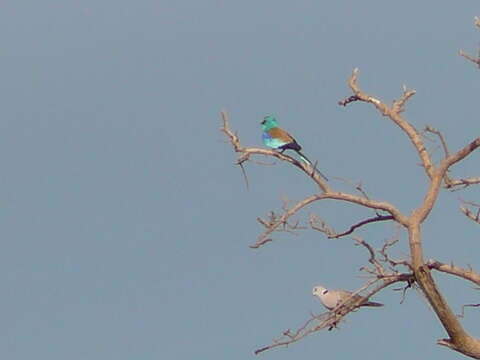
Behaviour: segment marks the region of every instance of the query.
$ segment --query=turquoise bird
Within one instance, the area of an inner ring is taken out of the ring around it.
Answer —
[[[287,132],[279,127],[278,126],[278,122],[274,116],[269,115],[264,117],[263,121],[261,123],[263,132],[262,135],[262,139],[265,146],[275,149],[279,149],[282,154],[287,149],[294,150],[298,154],[303,161],[313,167],[313,165],[311,162],[301,151],[302,148],[292,136]],[[328,181],[328,180],[321,172],[317,170],[324,179]]]

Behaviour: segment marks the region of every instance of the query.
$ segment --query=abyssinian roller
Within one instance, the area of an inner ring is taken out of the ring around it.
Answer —
[[[308,164],[313,167],[313,165],[309,159],[301,152],[302,147],[298,143],[289,133],[279,127],[276,118],[270,115],[265,117],[261,123],[263,132],[262,135],[262,139],[265,146],[278,150],[282,153],[286,150],[290,149],[296,152],[304,162]],[[317,170],[320,175],[326,180],[328,180],[321,172]]]

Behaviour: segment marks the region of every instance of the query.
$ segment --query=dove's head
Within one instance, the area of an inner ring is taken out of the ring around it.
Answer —
[[[318,285],[313,288],[312,293],[313,295],[321,298],[321,297],[325,296],[328,292],[328,290],[322,286],[320,285]]]

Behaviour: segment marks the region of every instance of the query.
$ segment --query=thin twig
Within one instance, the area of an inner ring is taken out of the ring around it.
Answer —
[[[462,309],[460,314],[457,315],[458,317],[463,318],[464,316],[464,311],[465,307],[480,307],[480,304],[464,304],[463,306],[462,304]]]
[[[450,155],[446,141],[442,133],[438,130],[428,125],[424,128],[425,133],[426,132],[429,132],[436,135],[440,139],[445,155],[445,157],[448,157]]]
[[[473,57],[466,53],[462,50],[460,50],[459,53],[459,55],[463,57],[476,65],[480,68],[480,58],[477,58]]]
[[[383,221],[392,220],[394,219],[394,217],[390,215],[383,216],[381,215],[377,215],[376,217],[370,218],[359,222],[351,226],[349,229],[342,233],[331,236],[328,237],[331,238],[339,238],[350,234],[354,232],[357,228],[361,227],[370,223]]]

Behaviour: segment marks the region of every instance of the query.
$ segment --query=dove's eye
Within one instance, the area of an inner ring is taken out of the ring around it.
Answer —
[[[324,290],[323,293],[324,295],[328,293],[328,290]]]

